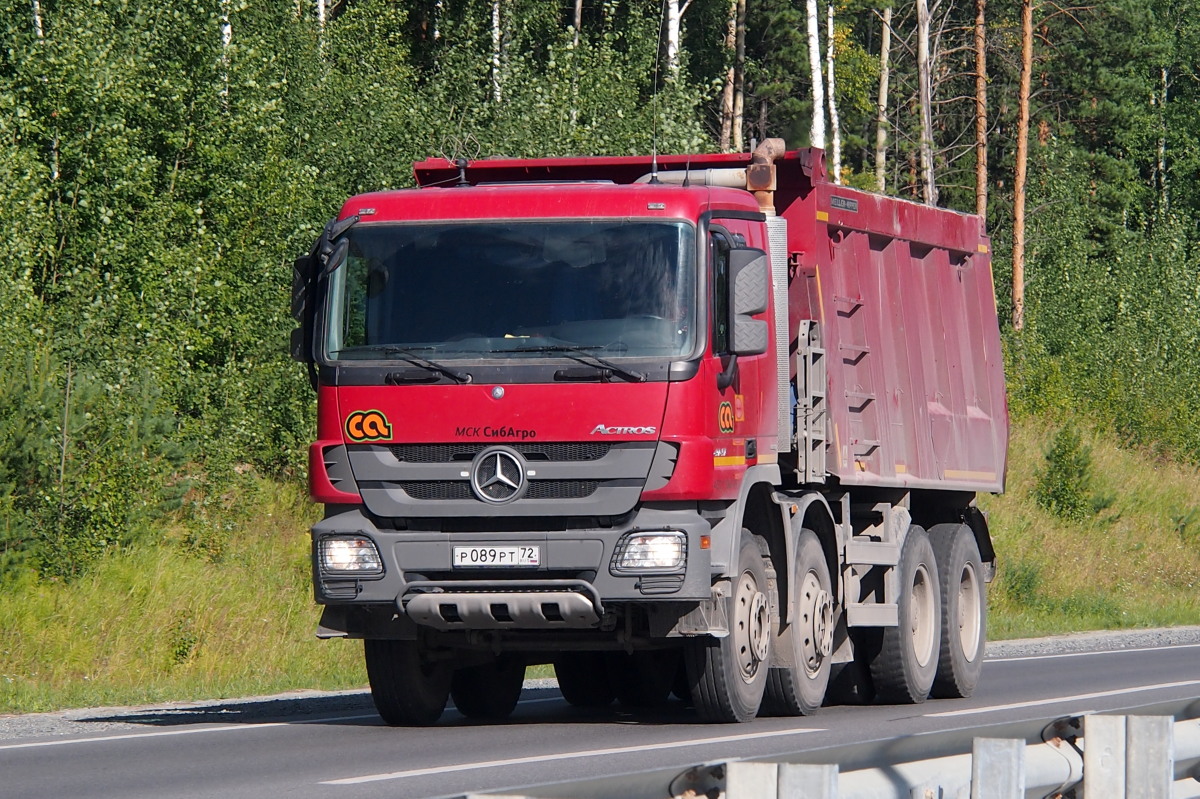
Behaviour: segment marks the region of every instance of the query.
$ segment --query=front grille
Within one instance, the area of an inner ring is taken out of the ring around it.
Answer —
[[[397,484],[409,496],[418,500],[469,500],[475,498],[468,483],[461,481],[403,481]],[[530,482],[529,488],[525,496],[530,499],[581,499],[592,495],[599,486],[599,481],[591,480],[544,480]]]
[[[531,481],[526,497],[533,499],[579,499],[587,497],[594,493],[599,485],[599,481],[590,480],[564,480],[560,481]]]
[[[577,442],[553,443],[527,443],[507,444],[520,453],[530,462],[582,462],[600,460],[608,454],[612,445],[607,443]],[[470,462],[482,450],[499,442],[487,443],[435,444],[406,444],[389,446],[390,451],[397,460],[410,463],[439,463]]]
[[[474,498],[468,483],[459,481],[403,481],[398,484],[401,489],[414,499],[423,500],[468,500]]]

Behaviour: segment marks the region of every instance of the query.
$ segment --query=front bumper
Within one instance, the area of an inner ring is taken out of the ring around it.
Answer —
[[[698,602],[710,599],[712,581],[710,553],[701,538],[710,536],[712,526],[697,513],[694,503],[638,508],[624,523],[612,527],[529,532],[440,532],[383,529],[358,507],[334,513],[312,527],[315,601],[328,606],[391,606],[393,611],[420,625],[445,630],[528,629],[589,629],[602,625],[607,611],[621,603]],[[617,569],[613,559],[621,540],[631,532],[673,530],[686,534],[688,556],[679,570],[638,572]],[[383,574],[364,576],[325,573],[317,556],[322,537],[362,535],[375,543],[383,563]],[[537,567],[455,568],[452,564],[453,546],[540,546],[541,562]]]

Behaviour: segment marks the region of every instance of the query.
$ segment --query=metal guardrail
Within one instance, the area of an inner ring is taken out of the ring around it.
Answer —
[[[1042,799],[1073,796],[1077,799],[1191,799],[1200,797],[1200,698],[1086,715],[977,727],[798,752],[790,755],[699,764],[682,771],[676,768],[508,789],[504,799],[793,799]],[[500,794],[467,794],[467,799],[500,799]]]

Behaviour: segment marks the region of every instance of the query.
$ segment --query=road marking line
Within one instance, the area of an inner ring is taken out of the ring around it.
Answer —
[[[323,781],[321,785],[353,785],[365,783],[509,766],[520,765],[632,753],[643,753],[649,748],[658,749],[690,747],[709,744],[728,743],[825,731],[824,729],[806,728],[734,735],[664,742],[648,742],[641,745],[595,750],[587,750],[500,760],[433,767]]]
[[[10,744],[0,744],[0,751],[81,744],[120,740],[229,731],[257,730],[283,726],[358,720],[379,717],[374,713],[369,714],[337,717],[327,717],[280,722],[245,723],[212,727],[191,728],[138,733],[119,734],[115,735]]]
[[[1084,652],[1074,652],[1042,655],[1014,656],[991,658],[985,658],[985,663],[1008,662],[1028,661],[1091,656],[1099,656],[1117,654],[1131,654],[1183,649],[1200,648],[1200,644],[1180,644],[1155,647],[1138,648],[1114,650],[1104,650]]]
[[[1054,697],[1038,700],[1002,705],[925,714],[924,718],[943,718],[997,712],[1007,710],[1086,700],[1154,690],[1200,685],[1200,680],[1195,680],[1152,685],[1063,697]]]

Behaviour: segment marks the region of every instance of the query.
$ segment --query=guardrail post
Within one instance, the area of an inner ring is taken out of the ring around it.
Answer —
[[[1022,799],[1025,792],[1025,742],[1017,739],[999,739],[975,738],[973,742],[973,753],[971,771],[971,799]]]
[[[1084,717],[1084,768],[1083,799],[1126,799],[1127,724],[1125,716],[1089,715]]]
[[[1173,748],[1172,738],[1174,718],[1165,716],[1128,716],[1126,730],[1127,761],[1125,791],[1126,799],[1170,799],[1174,781]]]
[[[778,774],[778,799],[838,799],[839,781],[839,768],[837,764],[829,765],[794,764],[780,763]]]
[[[778,799],[778,765],[774,763],[764,763],[737,761],[726,763],[726,774],[725,795],[726,799]]]

